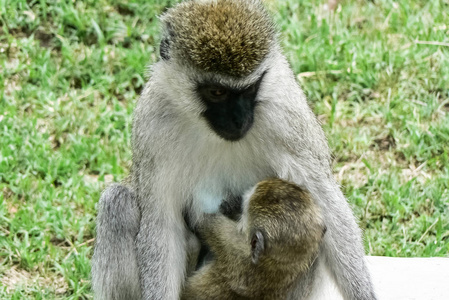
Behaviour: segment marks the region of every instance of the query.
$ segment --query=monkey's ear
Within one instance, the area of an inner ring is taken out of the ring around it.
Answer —
[[[170,44],[168,38],[163,38],[160,44],[160,57],[164,60],[169,60],[170,57],[169,52],[169,48]]]
[[[166,23],[166,32],[163,37],[160,44],[160,57],[164,60],[169,60],[170,58],[170,41],[173,37],[174,35],[172,27],[170,23]]]
[[[264,237],[261,231],[260,230],[256,230],[252,235],[251,240],[251,253],[252,263],[257,264],[259,260],[259,258],[263,253],[265,249]]]

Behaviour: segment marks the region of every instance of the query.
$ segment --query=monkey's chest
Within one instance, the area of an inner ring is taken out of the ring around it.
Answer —
[[[194,206],[198,208],[200,213],[214,213],[218,212],[220,204],[229,192],[224,184],[217,179],[213,180],[209,178],[201,180],[193,189],[192,196]]]
[[[200,213],[214,213],[218,211],[221,203],[226,199],[238,197],[251,188],[258,182],[269,177],[274,175],[272,170],[265,157],[260,156],[263,151],[255,152],[251,144],[243,142],[239,143],[235,143],[225,142],[220,139],[210,139],[200,140],[195,145],[186,142],[181,157],[175,156],[164,165],[164,169],[171,178],[176,178],[176,183],[173,182],[173,190],[178,191],[180,198],[186,200],[191,198],[191,205],[194,212]]]
[[[258,178],[243,178],[236,182],[229,182],[229,179],[221,176],[214,177],[210,177],[198,182],[193,189],[192,194],[193,203],[200,213],[215,213],[225,208],[225,210],[231,212],[238,208],[241,204],[241,197],[245,191],[249,189],[258,182]]]
[[[249,167],[243,168],[240,166],[235,166],[231,168],[227,166],[213,168],[206,176],[201,176],[192,189],[192,195],[193,203],[200,213],[215,213],[219,211],[222,204],[225,203],[227,209],[234,210],[241,205],[241,196],[258,182],[268,177],[273,176],[268,168],[258,167]]]

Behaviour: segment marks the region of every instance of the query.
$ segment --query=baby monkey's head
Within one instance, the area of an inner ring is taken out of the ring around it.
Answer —
[[[245,230],[249,237],[253,263],[265,262],[270,263],[288,264],[296,261],[311,262],[316,256],[319,250],[319,246],[326,230],[320,209],[309,193],[295,184],[281,179],[270,179],[261,182],[250,192],[245,200],[243,214],[247,219],[243,221]],[[303,265],[309,267],[308,263]]]

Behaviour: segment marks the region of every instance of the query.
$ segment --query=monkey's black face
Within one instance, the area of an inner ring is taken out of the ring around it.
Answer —
[[[198,84],[198,93],[201,99],[206,104],[206,109],[202,115],[207,121],[211,128],[222,138],[229,141],[237,141],[244,137],[253,124],[254,118],[254,110],[257,103],[256,99],[259,87],[264,75],[262,75],[255,83],[242,89],[235,89],[215,83],[206,83]]]

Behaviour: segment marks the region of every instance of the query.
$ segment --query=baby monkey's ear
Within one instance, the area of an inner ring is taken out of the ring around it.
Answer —
[[[251,253],[252,263],[257,264],[259,260],[259,258],[263,253],[265,249],[264,237],[261,231],[259,230],[255,230],[252,235],[251,238]]]

